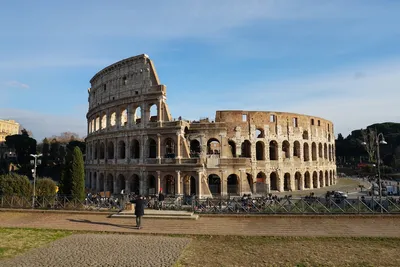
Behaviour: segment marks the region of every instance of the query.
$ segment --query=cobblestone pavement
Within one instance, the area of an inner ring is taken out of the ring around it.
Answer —
[[[170,234],[192,234],[217,235],[275,236],[330,236],[337,237],[344,236],[396,237],[400,237],[400,216],[294,216],[272,216],[250,217],[235,216],[225,217],[201,217],[197,220],[159,219],[149,219],[143,218],[143,229],[138,230],[133,227],[136,219],[130,218],[109,218],[105,215],[89,214],[45,213],[15,212],[8,212],[2,211],[0,215],[0,227],[37,228],[43,228],[92,231]]]
[[[184,247],[191,241],[187,238],[178,238],[158,236],[130,235],[108,234],[78,234],[55,241],[46,246],[32,250],[24,254],[8,260],[0,261],[0,266],[5,267],[37,267],[41,266],[52,267],[91,266],[116,266],[120,267],[129,266],[171,266],[175,263]]]

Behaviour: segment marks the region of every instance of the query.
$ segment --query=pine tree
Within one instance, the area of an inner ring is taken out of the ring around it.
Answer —
[[[71,179],[72,183],[71,192],[72,198],[75,199],[82,201],[85,199],[85,188],[84,165],[83,156],[81,151],[79,147],[75,147],[72,154],[71,171]]]
[[[62,166],[61,172],[61,176],[59,182],[59,193],[63,195],[67,195],[69,196],[71,195],[72,185],[72,178],[71,174],[72,166],[72,155],[70,151],[68,151],[65,162],[65,165]]]

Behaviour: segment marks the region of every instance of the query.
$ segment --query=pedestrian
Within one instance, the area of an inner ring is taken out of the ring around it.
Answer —
[[[163,209],[165,198],[164,194],[162,193],[162,189],[160,189],[158,198],[159,204],[159,210],[162,209]]]
[[[136,223],[136,227],[139,229],[141,229],[141,224],[142,218],[144,214],[144,199],[142,195],[139,195],[138,198],[135,199],[131,202],[134,203],[135,203],[135,209]]]

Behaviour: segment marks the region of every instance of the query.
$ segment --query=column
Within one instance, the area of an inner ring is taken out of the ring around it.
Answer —
[[[106,120],[107,130],[110,129],[110,124],[111,126],[110,121],[111,123],[110,113],[109,109],[107,109],[106,114]]]
[[[161,135],[159,134],[157,134],[157,158],[158,164],[161,164]]]
[[[128,163],[130,162],[130,140],[126,135],[125,140],[125,162]]]
[[[99,175],[100,176],[99,172],[96,172],[96,193],[100,192],[100,179]]]
[[[125,191],[126,195],[128,193],[130,193],[130,187],[129,184],[130,186],[129,181],[129,177],[125,177]]]
[[[179,130],[176,134],[177,137],[176,140],[177,147],[176,156],[177,154],[176,159],[178,160],[177,163],[179,164],[181,163],[180,159],[181,161],[181,134]]]
[[[115,138],[114,141],[114,163],[117,164],[118,162],[118,155],[119,157],[118,153],[119,155],[118,151],[119,153],[118,144],[118,138]]]
[[[203,172],[199,171],[197,171],[197,175],[196,180],[197,184],[196,189],[196,194],[198,198],[201,198],[202,196],[202,192],[201,188],[202,184],[202,178]]]
[[[113,194],[118,194],[121,192],[118,192],[119,188],[118,187],[117,179],[117,175],[115,171],[113,174],[113,192],[110,193]]]
[[[158,98],[157,113],[157,117],[159,125],[159,127],[162,127],[163,119],[163,112],[162,101],[162,97],[160,97]]]
[[[226,196],[227,194],[227,186],[226,175],[227,171],[225,170],[220,170],[220,174],[221,188],[221,196]]]
[[[181,178],[181,174],[180,176],[181,172],[178,170],[176,171],[175,188],[175,195],[182,195],[182,189],[181,182],[182,184]]]
[[[239,169],[240,174],[239,177],[238,185],[239,189],[239,195],[243,195],[244,191],[243,193],[243,182],[242,182],[244,178],[245,177],[246,177],[245,169]],[[245,193],[247,193],[246,191]]]
[[[127,124],[128,128],[131,128],[132,122],[132,106],[130,103],[127,107]]]
[[[161,172],[159,171],[155,172],[157,173],[156,182],[156,194],[158,194],[160,190],[161,186]]]

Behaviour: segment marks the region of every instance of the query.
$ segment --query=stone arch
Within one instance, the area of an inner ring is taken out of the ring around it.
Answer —
[[[102,131],[104,129],[106,129],[107,125],[107,115],[105,114],[103,114],[101,118],[101,127]]]
[[[293,157],[300,158],[301,152],[300,142],[299,141],[295,141],[293,145]]]
[[[103,142],[101,142],[100,147],[100,159],[105,159],[105,146]]]
[[[221,180],[219,176],[215,174],[210,174],[208,177],[208,181],[209,189],[212,195],[220,195],[221,193]]]
[[[276,191],[280,190],[279,189],[279,178],[277,173],[275,172],[271,172],[270,177],[270,186],[271,190]]]
[[[233,140],[229,140],[228,143],[228,144],[230,147],[231,153],[232,151],[232,156],[235,157],[236,157],[236,144]]]
[[[303,140],[308,140],[309,138],[309,136],[308,131],[303,131],[303,132],[302,136]]]
[[[295,175],[295,186],[297,190],[302,190],[302,176],[300,172],[296,172]]]
[[[327,159],[328,159],[328,150],[326,142],[324,145],[324,158]]]
[[[312,161],[317,161],[317,147],[315,142],[312,142]]]
[[[286,140],[282,142],[282,146],[283,158],[285,159],[289,159],[290,157],[290,143]]]
[[[263,141],[257,141],[256,144],[256,159],[259,160],[265,160],[265,145]]]
[[[263,129],[261,128],[257,128],[255,134],[256,138],[265,138],[265,134]]]
[[[290,173],[285,173],[284,176],[284,191],[292,191],[291,184],[291,180]]]
[[[125,159],[126,157],[126,145],[124,141],[122,140],[120,140],[118,144],[118,158],[121,159]]]
[[[104,188],[105,182],[104,174],[102,172],[99,176],[99,188],[100,192],[104,192],[105,190],[105,186]]]
[[[148,192],[146,192],[150,195],[154,195],[158,193],[160,189],[158,188],[157,190],[156,180],[155,176],[150,174],[150,175],[147,176],[148,186]]]
[[[175,141],[171,138],[166,138],[164,141],[165,152],[165,156],[163,157],[170,158],[175,158]]]
[[[124,175],[120,174],[119,174],[117,180],[117,184],[116,182],[117,187],[116,189],[117,193],[119,193],[123,190],[126,190],[125,185],[126,185],[125,180],[125,179]]]
[[[166,195],[175,195],[175,180],[174,176],[170,175],[165,175],[164,178],[165,189],[164,191]]]
[[[123,127],[127,126],[128,120],[127,108],[123,108],[120,113],[120,126]]]
[[[311,181],[310,174],[307,170],[304,175],[304,188],[308,188],[307,189],[311,188]]]
[[[313,173],[313,188],[318,188],[318,174],[315,170]]]
[[[157,122],[158,120],[158,108],[157,104],[151,104],[149,107],[149,121],[152,122]]]
[[[306,141],[303,145],[303,153],[304,161],[310,161],[309,148],[309,146],[307,142]]]
[[[195,177],[189,175],[185,175],[184,179],[183,180],[184,185],[183,187],[183,191],[184,195],[188,196],[197,194],[196,193],[196,181]]]
[[[108,159],[114,159],[114,144],[111,140],[110,142],[109,140],[107,148],[108,155]]]
[[[231,195],[238,195],[239,193],[239,180],[237,175],[235,174],[230,174],[227,178],[227,193]]]
[[[323,157],[323,148],[322,143],[319,143],[318,146],[318,155],[321,160]]]
[[[100,117],[101,116],[97,115],[95,121],[95,131],[98,131],[100,128]]]
[[[190,146],[191,156],[194,157],[199,157],[201,152],[201,147],[200,142],[196,139],[190,141]]]
[[[94,159],[99,159],[99,144],[97,141],[94,148]]]
[[[278,160],[278,145],[276,141],[275,140],[271,140],[273,141],[270,141],[269,146],[269,159],[272,160]]]
[[[148,158],[156,158],[157,156],[157,144],[155,140],[151,138],[149,138],[147,142],[147,146],[148,150],[147,149],[148,154]]]
[[[116,113],[115,111],[111,113],[110,118],[110,126],[113,127],[115,126],[117,122],[116,117]]]
[[[328,134],[328,142],[331,142],[331,136],[332,135]]]
[[[218,139],[214,138],[210,138],[207,142],[207,154],[220,154],[221,147],[220,142]]]
[[[241,145],[241,151],[242,149],[241,156],[247,158],[251,158],[251,142],[248,140],[244,140],[244,141]]]
[[[329,179],[329,175],[327,169],[325,172],[325,186],[330,186]]]
[[[332,151],[330,143],[328,146],[328,158],[330,162],[332,159]]]
[[[136,195],[140,194],[140,177],[136,174],[132,174],[131,179],[130,177],[129,191],[132,193],[136,194]]]
[[[257,183],[261,183],[265,184],[266,182],[266,174],[264,172],[260,172],[257,174],[256,181]]]
[[[323,171],[321,170],[319,173],[319,183],[320,187],[324,187],[325,186],[324,183]]]
[[[133,159],[139,159],[140,157],[140,145],[138,140],[134,139],[133,139],[131,143],[130,156]]]
[[[249,187],[252,193],[253,193],[253,186],[254,182],[253,181],[253,177],[250,173],[246,173],[246,176]]]
[[[109,191],[112,195],[114,192],[114,178],[112,174],[108,174],[107,176],[106,185],[106,191]]]
[[[333,173],[331,169],[329,172],[329,179],[330,185],[333,185]]]
[[[94,190],[98,189],[97,188],[97,172],[94,172],[93,174],[92,183],[92,187],[90,187]]]

